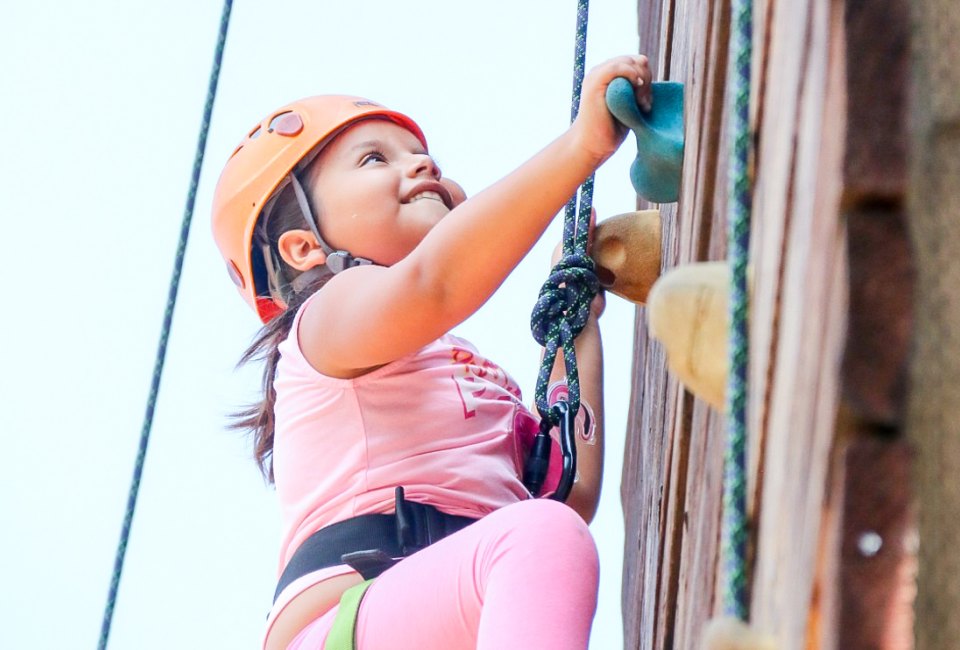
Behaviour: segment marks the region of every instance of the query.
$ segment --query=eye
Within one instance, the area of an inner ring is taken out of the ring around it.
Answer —
[[[387,162],[386,156],[382,152],[374,150],[365,154],[360,161],[360,166],[365,166],[372,163],[376,162],[380,162],[384,163]]]

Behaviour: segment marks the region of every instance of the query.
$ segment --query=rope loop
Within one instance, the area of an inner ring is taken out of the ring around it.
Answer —
[[[580,406],[580,390],[574,342],[589,320],[591,302],[600,289],[593,260],[583,252],[573,252],[563,256],[553,269],[542,287],[531,316],[531,329],[534,338],[545,350],[535,392],[535,399],[542,423],[551,427],[559,424],[560,416],[548,405],[547,386],[558,351],[562,346],[567,379],[569,409],[575,415]]]

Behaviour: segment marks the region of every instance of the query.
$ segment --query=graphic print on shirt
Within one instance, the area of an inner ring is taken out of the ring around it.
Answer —
[[[577,437],[589,445],[596,445],[596,430],[595,417],[592,409],[586,401],[581,401],[581,407],[575,418],[574,427]],[[568,402],[569,394],[569,389],[565,379],[549,384],[547,391],[547,398],[548,404],[552,405],[560,401]]]
[[[455,367],[451,376],[455,383],[463,406],[464,419],[473,418],[480,403],[492,399],[502,401],[520,401],[522,397],[520,389],[501,367],[468,349],[454,346],[452,349],[451,362]]]

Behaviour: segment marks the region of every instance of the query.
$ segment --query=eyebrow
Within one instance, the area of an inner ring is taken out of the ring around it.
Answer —
[[[353,151],[362,149],[373,148],[382,148],[382,142],[378,140],[369,140],[360,143],[354,146],[351,150]]]
[[[378,139],[369,140],[359,143],[350,149],[351,151],[364,150],[372,148],[377,149],[384,149],[384,142]],[[430,155],[422,146],[418,141],[418,145],[416,149],[413,153],[426,155]]]

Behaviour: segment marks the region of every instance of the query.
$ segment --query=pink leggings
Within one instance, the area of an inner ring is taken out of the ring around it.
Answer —
[[[595,545],[583,520],[567,506],[547,499],[523,501],[501,509],[463,530],[419,552],[383,573],[368,590],[360,607],[357,626],[358,650],[394,649],[438,650],[522,648],[526,649],[585,650],[596,605],[599,567]],[[288,650],[321,650],[337,611],[336,607],[306,627],[288,646]]]

